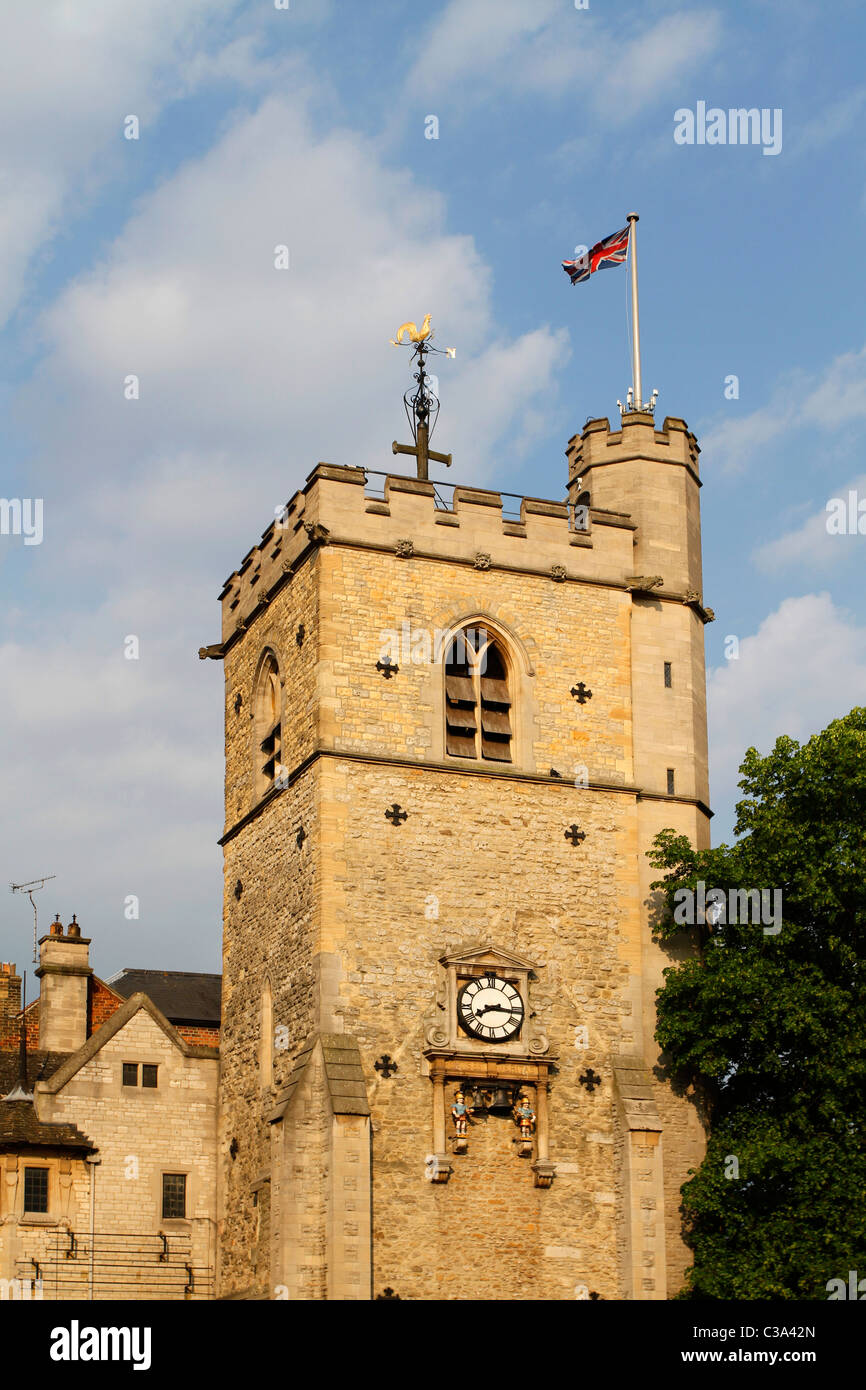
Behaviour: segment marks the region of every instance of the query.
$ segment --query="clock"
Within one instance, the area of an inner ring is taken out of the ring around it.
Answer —
[[[457,999],[457,1015],[462,1028],[472,1037],[486,1041],[501,1042],[515,1037],[520,1030],[524,1017],[524,1004],[519,992],[509,983],[495,974],[488,974],[470,981],[460,989]]]

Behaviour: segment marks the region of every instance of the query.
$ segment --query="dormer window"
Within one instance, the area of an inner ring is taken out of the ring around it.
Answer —
[[[483,628],[467,627],[456,635],[448,648],[445,665],[445,685],[446,751],[449,756],[505,762],[512,762],[511,697],[508,676],[508,665],[503,647]]]

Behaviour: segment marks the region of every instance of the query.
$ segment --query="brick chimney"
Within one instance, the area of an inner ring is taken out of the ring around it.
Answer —
[[[89,963],[89,938],[83,938],[75,915],[65,934],[58,915],[48,934],[40,939],[40,963],[35,975],[40,979],[39,1020],[39,1047],[47,1051],[70,1052],[81,1046],[87,1039],[88,995],[88,981],[92,973]]]
[[[18,1044],[19,1028],[17,1016],[21,1007],[21,996],[22,982],[16,971],[15,964],[0,962],[0,1048],[10,1048]]]

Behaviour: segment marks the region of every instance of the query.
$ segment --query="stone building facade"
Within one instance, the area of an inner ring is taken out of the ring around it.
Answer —
[[[224,586],[222,642],[199,653],[225,662],[226,784],[223,1015],[219,1117],[219,1294],[224,1297],[327,1299],[663,1299],[677,1292],[688,1257],[680,1234],[679,1187],[702,1154],[705,1135],[695,1098],[672,1090],[654,1038],[656,989],[677,951],[653,939],[648,847],[667,826],[709,845],[704,646],[697,441],[682,420],[633,411],[617,430],[596,419],[570,442],[567,502],[523,498],[518,516],[495,491],[458,486],[447,506],[431,482],[390,475],[375,496],[362,469],[320,464]],[[471,1108],[464,1140],[452,1112],[458,1090]],[[513,1111],[521,1095],[535,1116],[522,1138]]]
[[[219,1000],[219,978],[170,972],[123,972],[110,983],[96,978],[89,962],[89,944],[74,919],[65,932],[59,920],[39,943],[40,997],[21,1012],[21,980],[11,964],[0,964],[0,1298],[85,1299],[197,1299],[214,1297],[216,1261],[216,1157]]]

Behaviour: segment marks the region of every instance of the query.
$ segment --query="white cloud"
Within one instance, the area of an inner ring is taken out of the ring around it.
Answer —
[[[866,345],[858,352],[849,352],[836,358],[817,385],[802,404],[802,422],[828,429],[838,429],[846,424],[866,419]]]
[[[258,61],[250,36],[225,43],[226,27],[240,0],[156,0],[119,6],[116,0],[39,0],[39,4],[5,5],[0,10],[0,51],[4,56],[0,94],[0,131],[3,135],[4,170],[0,187],[0,324],[9,316],[27,287],[27,270],[42,248],[77,215],[99,187],[111,179],[125,176],[125,164],[136,159],[163,107],[205,81],[226,79],[248,84],[272,80],[277,65]],[[123,139],[123,121],[130,113],[140,117],[140,143]]]
[[[613,123],[628,119],[669,89],[681,75],[690,74],[718,47],[722,31],[719,14],[710,8],[696,13],[681,11],[646,24],[642,31],[628,38],[590,12],[568,8],[554,0],[452,0],[433,23],[406,83],[407,97],[432,102],[447,95],[450,103],[458,92],[462,101],[483,101],[491,86],[550,98],[578,89]]]
[[[216,964],[219,938],[222,750],[222,672],[196,658],[197,648],[219,636],[218,588],[319,458],[393,471],[392,438],[406,438],[401,394],[411,384],[409,355],[388,345],[399,322],[432,309],[440,346],[457,345],[456,360],[436,359],[443,405],[435,445],[454,454],[454,481],[481,481],[493,467],[502,482],[549,414],[556,373],[568,350],[567,336],[542,325],[511,341],[497,327],[491,275],[470,237],[449,231],[442,196],[382,162],[374,143],[345,130],[315,134],[305,114],[305,92],[298,85],[291,96],[267,99],[253,114],[238,115],[213,148],[143,199],[101,263],[64,290],[38,323],[45,356],[21,403],[25,424],[42,449],[35,469],[45,501],[45,542],[27,563],[28,611],[42,594],[48,616],[37,628],[17,622],[0,658],[8,717],[0,723],[0,759],[15,802],[4,843],[8,878],[23,878],[22,866],[59,873],[57,908],[79,911],[103,937],[98,970],[134,963]],[[128,892],[149,903],[137,937],[148,946],[132,959],[117,906]],[[132,371],[140,376],[140,400],[123,400],[123,378]],[[178,927],[188,917],[200,934],[184,936],[184,961],[176,960]],[[123,637],[140,636],[141,661],[123,661]],[[274,245],[290,246],[290,270],[274,269]]]
[[[66,394],[65,436],[73,417],[76,457],[86,442],[89,478],[114,475],[118,450],[165,457],[176,454],[178,439],[194,450],[243,450],[255,456],[261,499],[283,501],[287,445],[296,484],[319,458],[387,468],[388,446],[402,414],[400,394],[409,383],[409,358],[388,345],[399,322],[434,308],[440,343],[457,345],[457,359],[437,361],[444,410],[439,429],[462,475],[480,469],[495,435],[507,436],[533,395],[550,387],[565,337],[541,327],[515,342],[500,341],[494,324],[489,273],[469,238],[447,232],[442,197],[379,161],[371,144],[345,130],[315,137],[299,100],[270,98],[254,115],[241,117],[204,159],[182,170],[142,204],[103,265],[68,288],[41,321],[47,357],[34,391]],[[123,380],[131,372],[140,378],[140,400],[124,400]],[[274,269],[274,247],[289,247],[290,270]],[[57,461],[63,475],[81,467],[68,453]]]
[[[828,530],[828,512],[826,502],[799,526],[762,545],[754,552],[753,559],[760,569],[773,573],[793,565],[810,570],[824,571],[856,558],[862,563],[866,547],[866,539],[858,530],[849,534],[831,534]],[[857,502],[866,500],[866,474],[861,474],[843,486],[834,488],[827,500],[842,499],[846,509],[846,522],[849,508],[849,493],[855,492]]]
[[[866,420],[866,346],[860,350],[839,355],[825,369],[817,381],[802,370],[788,374],[774,389],[767,404],[746,415],[727,419],[719,417],[703,432],[702,453],[724,472],[740,472],[769,444],[805,428],[818,428],[825,431],[837,431],[843,427]]]
[[[788,152],[796,156],[824,149],[828,144],[855,129],[859,130],[863,108],[866,103],[866,88],[858,87],[824,108],[812,121],[799,129]]]
[[[0,643],[0,672],[6,715],[0,735],[5,786],[3,867],[7,880],[23,881],[48,872],[57,876],[39,897],[40,925],[58,910],[66,921],[74,910],[94,940],[93,961],[99,974],[138,960],[170,963],[179,968],[218,968],[219,960],[221,782],[221,701],[212,681],[196,680],[202,667],[188,647],[176,602],[169,608],[165,594],[127,590],[94,612],[74,615],[60,596],[51,619],[28,629],[28,640]],[[141,640],[140,660],[126,661],[123,653],[129,615],[134,615]],[[29,920],[10,904],[4,922],[21,941]],[[122,910],[130,893],[141,898],[140,919],[128,922]]]
[[[673,89],[680,78],[687,77],[691,83],[699,65],[715,51],[721,38],[721,22],[718,13],[709,10],[695,13],[680,12],[664,17],[629,42],[622,43],[619,36],[610,36],[606,49],[599,56],[605,60],[601,76],[598,104],[610,116],[629,117]]]
[[[857,626],[849,614],[835,605],[827,592],[787,599],[761,623],[757,633],[740,639],[738,658],[708,672],[708,706],[711,798],[714,805],[734,803],[741,795],[736,786],[739,765],[748,746],[754,746],[763,754],[769,753],[777,737],[785,733],[801,742],[863,702],[866,689],[866,627]],[[714,834],[715,843],[730,833],[723,825]]]

